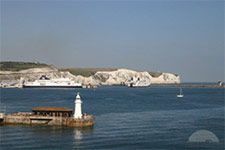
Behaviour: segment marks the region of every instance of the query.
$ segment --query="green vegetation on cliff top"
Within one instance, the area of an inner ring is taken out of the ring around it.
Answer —
[[[81,75],[85,77],[88,77],[95,74],[96,72],[101,71],[114,71],[118,69],[112,68],[56,68],[60,71],[67,71],[74,75]]]
[[[0,62],[0,71],[18,71],[26,69],[36,68],[51,67],[53,66],[37,62]],[[60,71],[67,71],[74,75],[81,75],[87,77],[88,77],[95,74],[96,72],[101,71],[115,71],[118,69],[114,68],[64,68],[58,67],[56,68]],[[163,73],[161,72],[149,72],[149,74],[153,77],[158,77]]]
[[[158,77],[163,74],[161,73],[163,72],[147,72],[153,77]]]
[[[37,68],[50,67],[50,65],[40,63],[36,62],[38,63],[30,62],[0,62],[0,71],[18,71],[26,69]]]

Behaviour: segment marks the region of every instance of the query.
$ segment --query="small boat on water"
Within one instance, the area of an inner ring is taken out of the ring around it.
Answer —
[[[41,76],[39,80],[35,80],[34,82],[26,82],[23,84],[23,88],[82,88],[82,84],[80,83],[76,83],[74,80],[67,78],[51,79],[43,75],[44,76]]]
[[[180,86],[180,93],[176,96],[179,98],[180,98],[184,97],[183,92]]]

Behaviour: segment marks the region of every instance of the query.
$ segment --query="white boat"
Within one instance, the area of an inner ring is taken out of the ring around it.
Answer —
[[[24,88],[82,88],[82,84],[81,83],[77,83],[74,81],[68,78],[51,79],[45,76],[41,76],[39,80],[35,80],[34,82],[25,82],[23,85]]]
[[[176,96],[179,98],[180,98],[184,97],[183,92],[180,86],[180,93]]]
[[[130,82],[128,85],[130,87],[146,87],[150,86],[150,81],[146,80],[142,80],[139,78],[138,77],[137,81],[133,82],[135,81]]]

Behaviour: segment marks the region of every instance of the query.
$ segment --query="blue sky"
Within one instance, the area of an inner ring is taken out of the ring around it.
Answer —
[[[95,67],[126,68],[130,69],[169,72],[179,74],[182,81],[191,82],[191,81],[210,82],[215,82],[219,80],[224,80],[224,1],[122,1],[23,1],[1,1],[1,61],[37,61],[63,67]]]

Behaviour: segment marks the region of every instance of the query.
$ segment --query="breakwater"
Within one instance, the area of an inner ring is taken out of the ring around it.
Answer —
[[[82,113],[81,105],[82,103],[79,93],[77,93],[76,99],[74,103],[75,103],[75,110],[73,115],[72,109],[64,107],[37,107],[33,109],[32,108],[32,112],[20,112],[12,114],[8,114],[0,113],[0,122],[4,124],[39,124],[52,125],[67,126],[80,127],[93,126],[94,124],[94,119],[93,115]]]
[[[1,122],[4,124],[31,124],[29,125],[35,124],[46,125],[50,125],[55,126],[53,125],[64,126],[83,127],[89,126],[93,126],[94,124],[94,119],[93,115],[90,115],[84,114],[82,118],[78,119],[74,119],[73,117],[65,117],[45,116],[35,115],[28,113],[17,113],[13,114],[9,114],[5,115],[4,116]]]
[[[151,86],[156,87],[205,87],[220,88],[225,88],[225,85],[211,84],[151,84]]]

